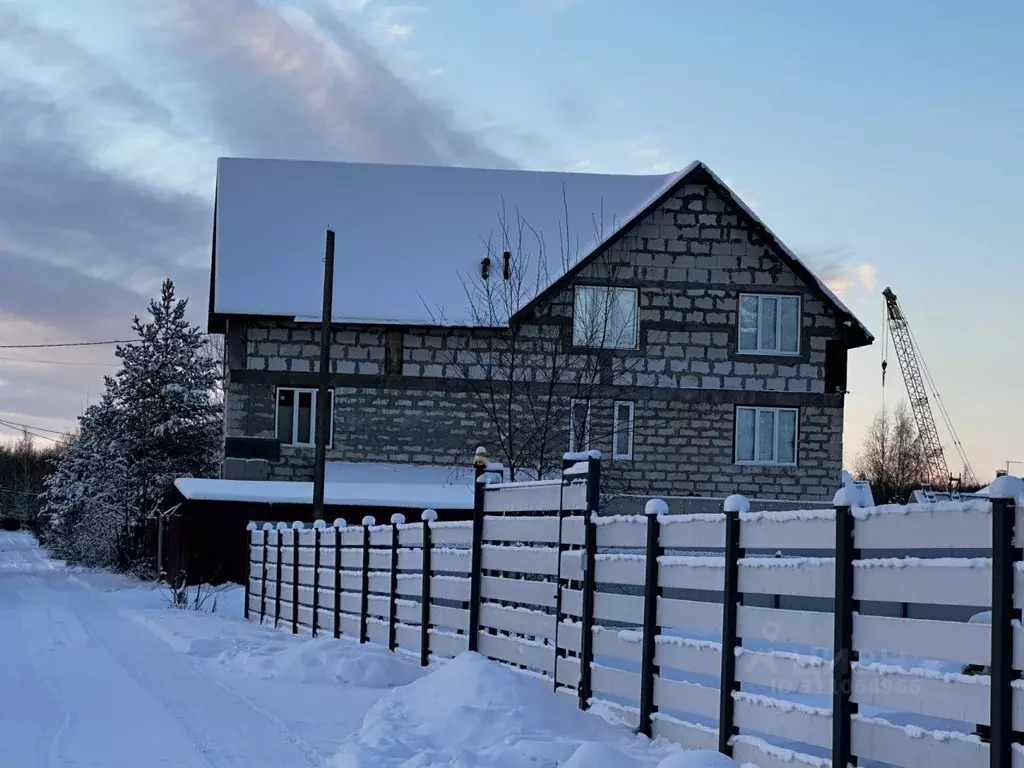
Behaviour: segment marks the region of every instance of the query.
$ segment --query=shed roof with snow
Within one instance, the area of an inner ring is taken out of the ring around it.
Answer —
[[[479,275],[480,260],[517,249],[522,223],[522,250],[539,274],[539,294],[522,297],[522,306],[511,308],[513,317],[559,285],[689,180],[709,183],[769,238],[789,264],[851,326],[850,347],[870,343],[872,336],[841,301],[760,220],[742,200],[703,163],[696,161],[675,173],[660,175],[617,175],[332,162],[222,158],[218,160],[210,296],[210,329],[222,331],[224,318],[234,315],[277,317],[311,322],[320,319],[325,233],[329,227],[337,232],[333,311],[334,322],[403,325],[474,325],[466,286]]]

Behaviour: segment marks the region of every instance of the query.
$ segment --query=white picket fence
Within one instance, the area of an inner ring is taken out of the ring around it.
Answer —
[[[482,495],[480,551],[474,556],[474,522],[430,522],[307,529],[268,526],[251,531],[247,616],[304,634],[347,635],[418,656],[422,662],[455,655],[475,645],[480,654],[548,678],[558,692],[580,694],[585,625],[593,628],[585,703],[603,699],[641,730],[695,748],[718,749],[724,645],[735,656],[727,749],[738,762],[769,768],[829,765],[835,742],[832,718],[834,626],[831,604],[836,598],[836,510],[739,513],[739,551],[735,569],[739,594],[818,597],[823,610],[764,607],[740,603],[735,610],[735,639],[723,636],[727,514],[588,517],[586,477],[566,481],[490,485]],[[992,665],[992,633],[989,624],[861,614],[853,603],[850,750],[860,763],[908,768],[960,768],[1001,764],[974,731],[989,724],[992,680],[987,674],[961,675],[961,665]],[[839,511],[853,516],[853,600],[885,604],[964,606],[980,611],[993,606],[993,505],[987,501]],[[859,551],[951,549],[976,551],[965,557],[864,558]],[[1018,620],[1012,631],[1012,677],[1024,668],[1024,633]],[[1024,684],[1012,683],[1012,728],[1024,731]],[[480,562],[478,627],[470,628],[474,557]],[[1024,569],[1013,566],[1013,607],[1024,607]],[[593,575],[585,577],[587,536],[592,536]],[[1011,765],[1024,768],[1024,751],[1014,745]],[[1016,525],[1024,523],[1024,506],[1016,505]],[[653,620],[650,639],[644,633],[645,614]],[[647,566],[653,540],[657,565]]]

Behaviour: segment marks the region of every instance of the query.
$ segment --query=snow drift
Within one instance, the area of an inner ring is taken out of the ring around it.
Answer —
[[[636,737],[625,726],[611,725],[595,715],[577,710],[575,700],[552,693],[550,684],[525,675],[473,653],[466,652],[413,683],[385,694],[367,714],[360,729],[347,739],[331,764],[335,768],[428,768],[444,766],[463,768],[531,768],[563,766],[574,768],[653,768],[674,750],[653,748],[648,740]]]

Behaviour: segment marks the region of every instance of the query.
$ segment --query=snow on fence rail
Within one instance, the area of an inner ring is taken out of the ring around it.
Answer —
[[[246,617],[312,635],[348,636],[419,656],[422,664],[469,649],[550,680],[556,690],[576,696],[582,709],[597,699],[616,709],[641,732],[695,748],[716,749],[760,768],[861,764],[922,768],[1024,767],[1024,750],[1016,744],[1024,731],[1024,638],[1019,609],[1024,606],[1024,564],[1012,530],[1024,522],[1024,506],[1011,482],[988,501],[850,509],[841,491],[832,510],[750,513],[743,497],[729,497],[721,514],[669,515],[664,502],[651,501],[646,515],[598,517],[599,457],[568,460],[563,480],[526,484],[478,482],[473,521],[441,523],[429,509],[416,524],[395,516],[387,526],[365,518],[362,526],[251,525]],[[990,623],[911,618],[906,605],[960,605],[995,616]],[[871,557],[870,549],[975,550],[964,557]]]

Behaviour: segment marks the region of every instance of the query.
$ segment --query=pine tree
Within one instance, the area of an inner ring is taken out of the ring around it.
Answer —
[[[130,568],[137,561],[140,526],[164,509],[176,477],[214,475],[221,438],[221,404],[216,396],[219,379],[216,361],[206,352],[204,334],[185,319],[187,300],[176,298],[172,281],[163,283],[160,299],[150,302],[148,319],[133,318],[133,328],[139,339],[115,350],[123,365],[115,375],[107,377],[104,397],[80,418],[80,429],[46,483],[43,512],[52,520],[49,532],[55,552],[75,562]]]

